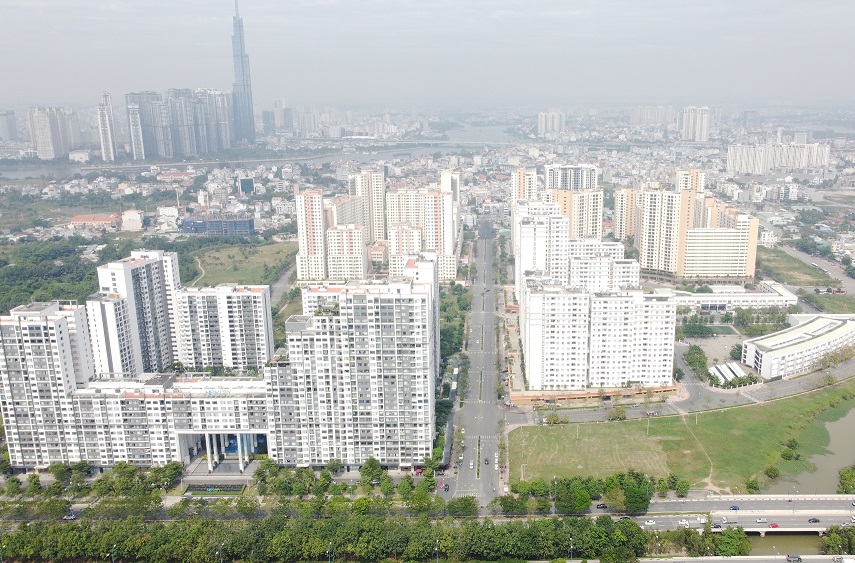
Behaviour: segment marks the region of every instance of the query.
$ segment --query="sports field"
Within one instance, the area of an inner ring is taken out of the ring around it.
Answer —
[[[593,475],[602,477],[630,468],[660,477],[673,473],[689,480],[693,487],[708,487],[714,490],[745,490],[744,483],[753,477],[763,479],[763,469],[774,464],[785,474],[795,474],[810,468],[806,460],[811,454],[824,453],[830,439],[823,424],[843,417],[855,404],[855,378],[841,385],[778,401],[695,414],[616,422],[524,427],[514,429],[509,436],[511,481],[520,480],[521,468],[526,479]],[[797,441],[801,460],[784,461],[780,456],[784,443],[792,438]]]

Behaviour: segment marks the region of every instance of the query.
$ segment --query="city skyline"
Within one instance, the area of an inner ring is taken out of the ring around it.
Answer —
[[[268,0],[259,0],[239,6],[247,27],[246,52],[253,55],[255,102],[260,110],[282,96],[290,103],[489,104],[530,104],[652,102],[701,105],[739,101],[747,103],[831,103],[844,100],[854,81],[835,66],[832,53],[852,51],[855,41],[844,27],[855,15],[855,5],[830,2],[815,4],[791,1],[687,5],[666,1],[641,5],[619,1],[577,4],[570,8],[556,1],[542,0],[531,4],[471,2],[462,5],[446,2],[392,4],[379,0],[348,4],[337,0],[296,2],[284,9]],[[231,1],[213,4],[190,0],[174,5],[166,2],[95,4],[84,0],[72,3],[49,1],[8,3],[0,30],[7,53],[26,43],[28,56],[0,59],[0,73],[7,78],[0,104],[93,103],[103,90],[118,95],[134,91],[182,87],[230,90],[233,76],[230,53]],[[823,77],[828,88],[817,89],[815,81],[798,81],[798,68]],[[804,21],[823,22],[806,29]]]

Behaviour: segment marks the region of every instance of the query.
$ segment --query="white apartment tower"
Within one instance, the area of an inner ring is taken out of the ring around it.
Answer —
[[[697,169],[692,169],[688,170],[675,170],[675,186],[677,191],[692,191],[698,194],[704,193],[706,185],[706,173]]]
[[[327,229],[326,236],[327,278],[331,280],[338,280],[342,281],[358,279],[364,279],[368,269],[368,264],[365,240],[365,233],[367,229],[358,225],[348,224],[350,225],[340,225]]]
[[[707,142],[709,137],[710,113],[709,107],[703,107],[689,106],[683,108],[682,112],[681,127],[681,139],[685,141],[703,142]]]
[[[581,164],[574,165],[562,164],[554,164],[545,166],[545,190],[598,190],[598,180],[599,170],[595,165]]]
[[[91,341],[95,375],[100,378],[123,377],[132,378],[145,371],[143,366],[142,349],[137,343],[138,327],[132,323],[132,316],[129,307],[129,300],[121,297],[117,294],[96,293],[87,298],[86,313]]]
[[[399,276],[403,274],[403,270],[405,265],[409,260],[411,256],[420,254],[423,248],[422,235],[422,228],[408,225],[390,225],[388,230],[389,242],[389,272],[390,276]]]
[[[144,372],[157,372],[171,368],[173,361],[172,357],[174,328],[170,321],[173,294],[180,286],[177,255],[171,252],[139,250],[132,252],[130,257],[103,265],[97,268],[100,293],[113,294],[128,301],[127,309],[136,344],[140,348]],[[112,365],[122,364],[119,360],[113,360]]]
[[[101,101],[98,107],[98,126],[102,160],[106,162],[112,162],[116,160],[117,150],[113,117],[113,113],[110,94],[104,91],[101,96]]]
[[[295,197],[298,232],[297,279],[303,281],[310,281],[323,280],[327,278],[325,248],[326,250],[325,238],[326,228],[324,218],[324,208],[323,195],[320,190],[304,190]]]
[[[563,133],[565,129],[565,114],[562,112],[540,112],[538,115],[538,122],[537,135],[540,137],[557,135]]]
[[[3,422],[12,465],[18,467],[44,467],[56,462],[66,463],[80,459],[71,395],[74,390],[90,381],[93,376],[93,366],[84,306],[56,302],[44,303],[37,302],[13,308],[8,316],[0,317],[0,386]]]
[[[372,170],[368,169],[355,174],[348,174],[348,191],[349,195],[361,196],[367,199],[366,213],[369,226],[369,244],[381,240],[386,240],[386,186],[384,172],[380,170]]]
[[[230,368],[238,370],[261,369],[273,354],[272,321],[269,286],[244,286],[233,284],[222,284],[216,287],[184,288],[175,292],[175,302],[173,314],[178,335],[175,345],[175,359],[187,369],[202,369],[213,366]]]
[[[387,211],[386,215],[390,231],[397,229],[401,226],[417,227],[421,230],[420,235],[421,246],[418,252],[424,250],[437,252],[438,257],[439,275],[441,280],[454,280],[457,272],[457,248],[459,227],[457,206],[453,198],[453,192],[438,190],[434,186],[426,188],[392,190],[386,195]],[[400,263],[401,259],[392,257],[413,255],[410,251],[413,247],[396,243],[390,246],[390,268],[393,261]],[[393,236],[402,235],[402,230]]]
[[[145,150],[143,136],[143,129],[140,105],[135,103],[128,103],[127,108],[130,143],[131,155],[134,160],[145,160]]]
[[[274,420],[268,448],[272,457],[287,465],[320,466],[335,458],[348,465],[359,465],[373,455],[381,464],[405,468],[420,464],[431,451],[435,429],[433,414],[437,373],[435,353],[437,347],[432,284],[410,280],[367,282],[308,289],[304,295],[304,312],[309,314],[291,317],[286,324],[288,357],[273,360],[265,371],[273,403],[278,405],[283,415]]]

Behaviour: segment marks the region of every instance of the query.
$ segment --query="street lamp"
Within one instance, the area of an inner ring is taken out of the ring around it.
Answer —
[[[221,545],[220,549],[218,551],[219,559],[219,563],[223,563],[223,557],[224,541]]]
[[[571,563],[572,563],[573,557],[573,539],[574,538],[570,537],[570,559]]]
[[[332,543],[330,540],[327,551],[328,559],[328,563],[331,563]]]
[[[436,563],[438,563],[438,558],[439,542],[437,538],[435,546],[436,559]]]
[[[116,545],[115,543],[112,547],[110,554],[111,559],[111,563],[115,563],[115,557]]]

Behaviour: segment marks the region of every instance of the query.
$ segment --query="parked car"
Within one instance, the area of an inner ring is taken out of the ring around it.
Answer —
[[[603,503],[598,503],[596,506],[596,508],[601,509],[606,509],[607,507],[607,505]]]
[[[649,519],[645,521],[645,525],[651,526],[656,524],[655,520]]]
[[[718,523],[714,523],[712,526],[713,529],[720,529],[722,528],[722,524]]]
[[[779,524],[777,523],[770,523],[769,526],[769,528],[778,528],[779,526]]]
[[[756,518],[756,523],[766,523],[769,521],[765,518],[758,518],[757,520]]]
[[[69,521],[73,521],[76,520],[77,516],[73,512],[69,512],[69,513],[63,516],[63,520]]]
[[[736,511],[740,509],[738,505],[734,505],[730,507],[730,510]]]
[[[807,521],[810,523],[820,523],[820,519],[816,518],[811,518]]]
[[[446,492],[450,491],[449,490],[449,484],[446,483],[443,487],[443,490]]]
[[[683,526],[689,526],[689,521],[686,519],[682,519],[678,521],[678,525]]]

